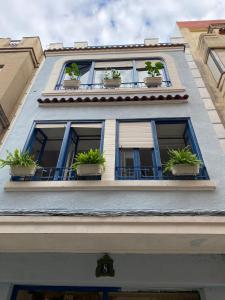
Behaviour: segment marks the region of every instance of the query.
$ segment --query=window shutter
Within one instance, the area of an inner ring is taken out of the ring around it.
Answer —
[[[56,124],[36,124],[36,125],[35,127],[40,129],[55,128],[65,128],[66,126],[66,124],[60,124],[54,123]]]
[[[125,123],[121,122],[119,126],[119,147],[122,148],[153,148],[154,146],[152,132],[152,130],[150,122],[127,122]]]
[[[96,62],[95,65],[95,69],[104,69],[108,68],[106,69],[121,68],[132,67],[133,65],[132,66],[132,61],[107,61],[103,62]]]
[[[138,60],[135,62],[136,66],[136,69],[145,69],[145,65],[146,67],[145,62],[146,62],[150,61],[154,63],[159,62],[163,62],[159,60],[155,60],[147,59],[145,60]]]
[[[84,124],[80,123],[81,124],[72,124],[71,127],[74,128],[102,128],[102,123],[90,123],[86,124],[88,123]]]

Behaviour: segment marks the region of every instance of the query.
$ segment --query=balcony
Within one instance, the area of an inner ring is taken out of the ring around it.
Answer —
[[[71,168],[67,168],[47,167],[39,167],[36,172],[34,176],[27,176],[23,177],[13,176],[11,178],[12,181],[61,181],[80,180],[101,180],[101,176],[77,176],[73,169]]]
[[[159,170],[152,166],[143,166],[140,168],[118,167],[116,167],[116,175],[117,179],[122,180],[207,180],[208,178],[205,166],[200,167],[200,171],[199,175],[193,176],[175,176],[171,174],[163,174],[162,170],[163,168]],[[161,176],[158,174],[162,174]]]
[[[122,82],[120,86],[121,87],[116,88],[116,90],[125,89],[138,88],[142,88],[147,90],[149,89],[145,84],[143,81],[132,81],[130,82]],[[103,83],[99,83],[83,84],[81,82],[79,89],[80,90],[86,90],[101,89],[108,90],[108,88],[104,87],[104,85]],[[71,89],[66,89],[63,87],[63,83],[61,82],[56,85],[56,90],[69,91],[77,91],[77,89],[69,88]],[[157,88],[163,88],[170,87],[171,85],[171,81],[169,80],[163,80],[161,85]]]

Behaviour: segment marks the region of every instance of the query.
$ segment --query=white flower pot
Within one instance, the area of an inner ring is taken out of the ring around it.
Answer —
[[[98,164],[79,164],[77,168],[77,175],[80,176],[94,176],[101,175],[103,173],[104,167],[102,165]]]
[[[200,170],[200,164],[195,165],[185,164],[177,164],[173,166],[171,172],[172,170],[172,174],[176,176],[189,175],[198,175]]]
[[[64,80],[63,85],[64,88],[67,89],[78,89],[80,85],[80,80],[71,79],[69,80]]]
[[[22,166],[10,166],[10,175],[13,176],[19,176],[23,177],[28,176],[34,176],[34,175],[36,171],[37,167],[35,165],[33,166],[24,167]]]
[[[115,78],[117,79],[104,79],[104,86],[107,88],[116,88],[120,87],[121,83],[121,79],[119,78]]]
[[[157,87],[161,86],[162,82],[162,77],[160,76],[156,76],[158,77],[145,77],[144,80],[145,85],[149,88],[153,87]]]

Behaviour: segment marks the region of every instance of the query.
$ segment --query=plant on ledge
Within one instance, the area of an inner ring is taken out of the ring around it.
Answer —
[[[119,71],[115,69],[111,69],[110,71],[106,71],[104,75],[104,79],[103,82],[105,87],[108,88],[116,88],[120,86],[121,84],[121,75]]]
[[[196,154],[192,153],[189,146],[185,147],[186,148],[176,150],[171,148],[168,152],[170,157],[165,167],[164,172],[172,172],[172,174],[176,176],[187,175],[199,175],[200,165],[203,163],[197,158]]]
[[[80,75],[80,73],[78,65],[76,63],[72,63],[71,65],[65,68],[65,73],[71,78],[69,79],[65,79],[63,85],[65,89],[78,89],[80,85],[80,80],[78,79]]]
[[[99,149],[90,149],[89,151],[77,154],[75,161],[75,162],[72,166],[72,167],[76,172],[78,176],[95,176],[100,175],[103,173],[104,169],[105,158],[103,154],[101,153]]]
[[[32,155],[29,154],[29,152],[22,152],[18,149],[15,149],[13,153],[12,153],[7,150],[7,154],[6,159],[0,159],[0,167],[10,166],[10,174],[13,176],[33,176],[35,173],[37,168],[37,164],[33,159]]]
[[[163,63],[159,62],[145,62],[145,68],[149,76],[144,78],[144,82],[147,87],[157,87],[161,85],[162,83],[162,76],[160,76],[160,70],[164,68],[164,67]]]

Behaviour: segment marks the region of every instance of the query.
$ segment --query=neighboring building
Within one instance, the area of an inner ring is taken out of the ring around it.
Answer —
[[[93,300],[101,299],[126,300],[132,299],[155,300],[225,300],[225,270],[225,233],[225,158],[204,105],[204,96],[207,91],[204,87],[197,88],[196,84],[201,78],[189,54],[185,54],[185,44],[162,43],[149,39],[143,45],[89,46],[85,43],[75,43],[74,47],[65,47],[61,44],[52,44],[45,52],[46,58],[39,71],[1,150],[0,157],[5,157],[7,149],[11,151],[18,147],[33,154],[41,166],[33,177],[10,177],[8,168],[1,169],[0,174],[0,300],[7,300]],[[164,165],[168,159],[168,148],[182,148],[188,145],[202,162],[199,175],[191,176],[175,176],[163,173]],[[77,153],[91,148],[99,148],[106,157],[105,171],[101,177],[78,177],[70,167]],[[158,87],[147,88],[144,84],[146,61],[162,62],[164,66],[161,72],[164,82]],[[64,89],[65,68],[74,62],[78,64],[81,75],[79,89]],[[105,88],[102,82],[105,68],[119,69],[123,82],[119,88]]]
[[[0,140],[8,127],[15,113],[28,85],[32,78],[34,74],[35,70],[39,65],[43,56],[42,46],[39,37],[25,37],[21,40],[12,40],[8,38],[0,38]]]
[[[190,50],[201,74],[203,81],[199,81],[198,85],[206,86],[210,95],[211,96],[206,97],[205,104],[207,108],[212,116],[215,130],[217,135],[220,140],[221,144],[225,152],[225,132],[224,128],[225,122],[225,19],[223,20],[215,20],[195,21],[177,22],[177,25],[186,43],[190,46]],[[215,112],[215,108],[219,115],[219,119]]]

